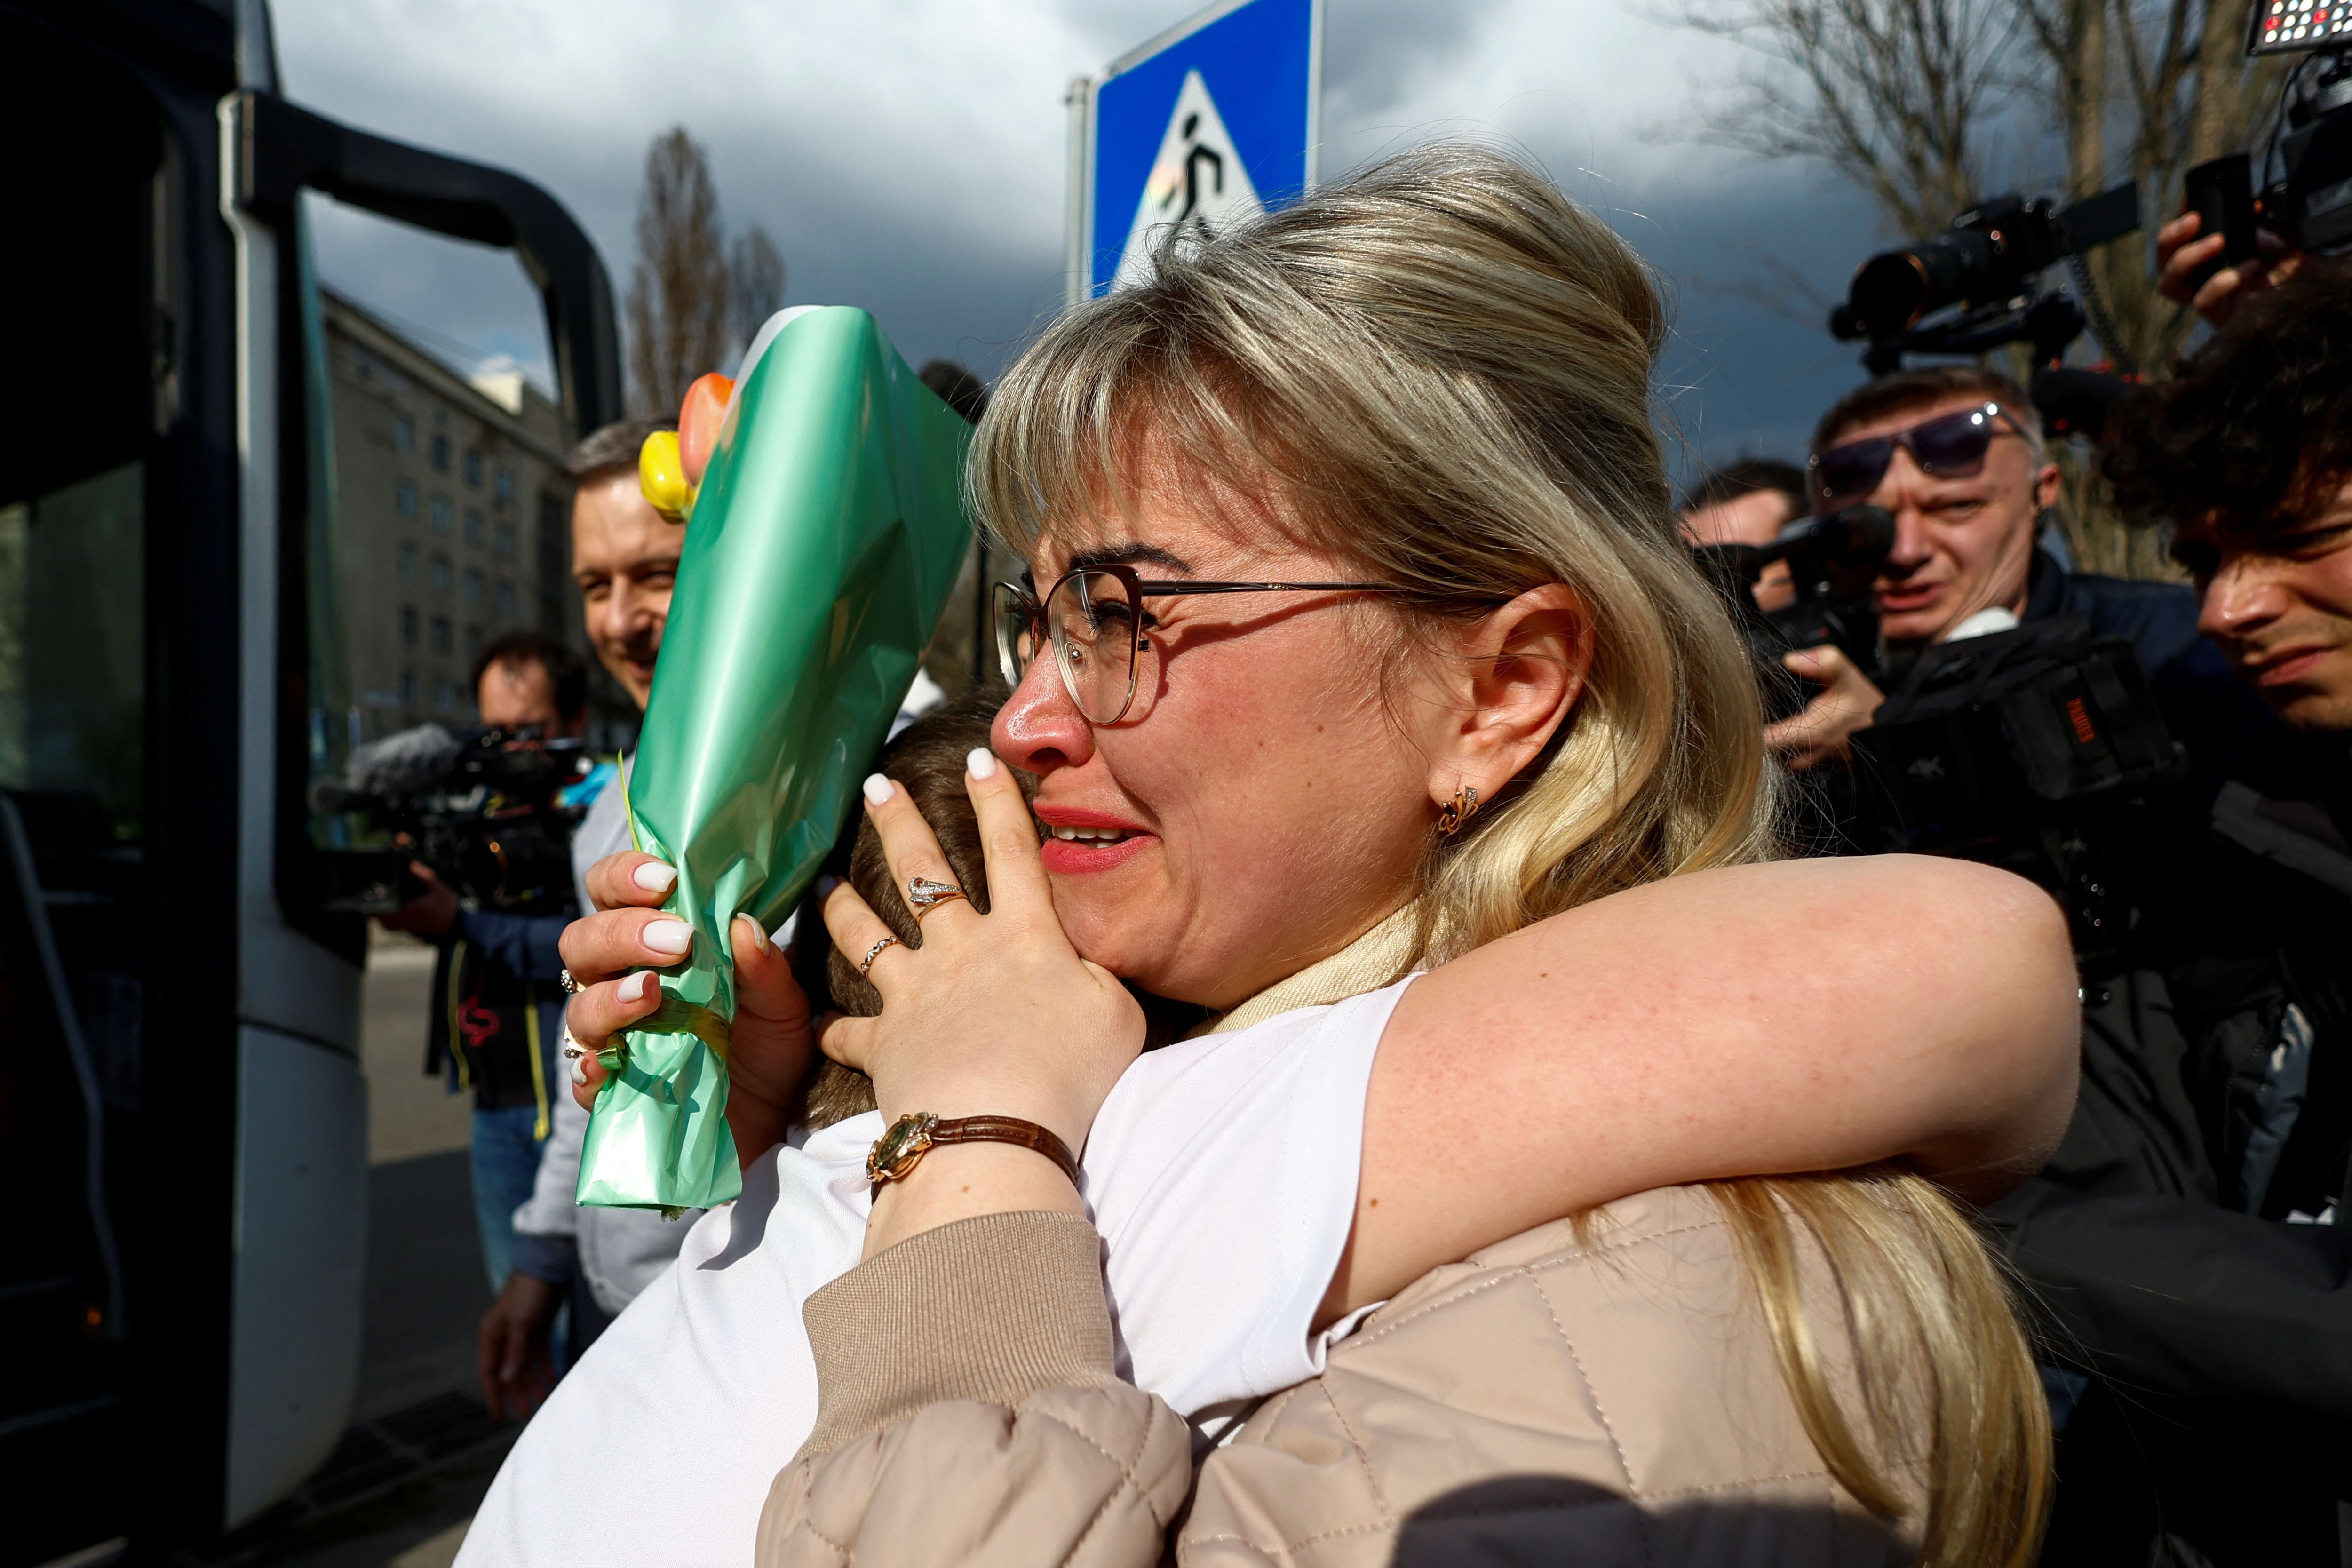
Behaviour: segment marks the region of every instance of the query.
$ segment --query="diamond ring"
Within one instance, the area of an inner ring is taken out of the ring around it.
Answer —
[[[910,877],[908,884],[907,901],[919,921],[938,907],[948,902],[967,899],[965,891],[953,884],[918,877]]]

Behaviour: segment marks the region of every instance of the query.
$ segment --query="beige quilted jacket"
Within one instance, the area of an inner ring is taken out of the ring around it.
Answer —
[[[1095,1232],[1073,1216],[1025,1214],[977,1218],[910,1238],[812,1298],[804,1314],[817,1353],[823,1409],[815,1435],[773,1484],[759,1532],[761,1568],[883,1568],[937,1563],[1147,1568],[1171,1553],[1179,1563],[1344,1568],[1374,1564],[1877,1564],[1908,1561],[1916,1532],[1871,1518],[1829,1478],[1798,1423],[1730,1238],[1703,1190],[1678,1187],[1641,1194],[1598,1211],[1580,1239],[1566,1223],[1540,1227],[1420,1279],[1332,1350],[1324,1376],[1276,1394],[1194,1468],[1188,1428],[1165,1405],[1116,1380]],[[1809,1315],[1815,1327],[1843,1322],[1824,1264],[1806,1262]],[[1837,1333],[1821,1334],[1834,1373],[1852,1395]]]

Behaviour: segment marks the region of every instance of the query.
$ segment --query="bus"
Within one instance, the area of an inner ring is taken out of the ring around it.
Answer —
[[[306,190],[437,233],[511,249],[543,299],[561,404],[574,434],[619,416],[619,353],[608,278],[584,231],[547,191],[515,174],[352,131],[282,96],[264,0],[0,0],[12,209],[0,491],[0,1564],[37,1563],[120,1540],[141,1560],[201,1548],[292,1491],[337,1444],[359,1375],[368,1168],[365,1094],[357,1052],[364,933],[359,917],[331,911],[325,868],[336,825],[310,812],[310,784],[339,771],[357,728],[343,677],[320,314],[300,210]]]

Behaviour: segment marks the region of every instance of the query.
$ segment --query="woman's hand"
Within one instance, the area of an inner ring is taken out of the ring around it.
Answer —
[[[869,1073],[886,1121],[908,1113],[1013,1116],[1041,1123],[1078,1152],[1103,1100],[1140,1050],[1144,1030],[1140,1009],[1116,976],[1077,956],[1055,917],[1033,821],[1015,781],[991,752],[976,749],[965,782],[979,816],[991,907],[984,915],[966,898],[936,904],[922,918],[920,949],[893,942],[874,954],[866,973],[885,1002],[877,1017],[828,1019],[820,1042],[827,1056]],[[1075,1192],[1055,1165],[1034,1152],[1004,1144],[945,1145],[928,1153],[908,1178],[884,1186],[868,1232],[868,1255],[922,1230],[977,1214],[1041,1208],[1079,1212]],[[904,790],[877,774],[866,782],[866,797],[895,881],[903,889],[914,879],[953,884],[956,879],[929,826]],[[891,931],[853,889],[842,883],[824,900],[824,921],[841,952],[860,963]]]
[[[567,1008],[567,1027],[573,1040],[589,1054],[574,1063],[573,1097],[591,1108],[607,1075],[596,1058],[612,1036],[654,1013],[660,1005],[658,979],[649,969],[674,965],[689,952],[695,936],[690,923],[658,910],[676,882],[676,869],[648,855],[629,851],[609,856],[591,868],[586,881],[596,911],[567,926],[559,943],[564,965],[581,989]],[[727,1116],[740,1158],[746,1163],[783,1138],[814,1050],[809,1002],[792,974],[788,956],[750,916],[738,915],[730,931],[736,978]]]

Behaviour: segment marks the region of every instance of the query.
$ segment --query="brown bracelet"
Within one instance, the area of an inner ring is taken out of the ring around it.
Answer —
[[[1079,1163],[1058,1135],[1040,1124],[1019,1118],[987,1115],[943,1120],[929,1112],[904,1114],[873,1144],[866,1165],[869,1181],[877,1185],[906,1178],[933,1147],[961,1143],[1003,1142],[1033,1150],[1052,1161],[1075,1185],[1079,1183]]]

